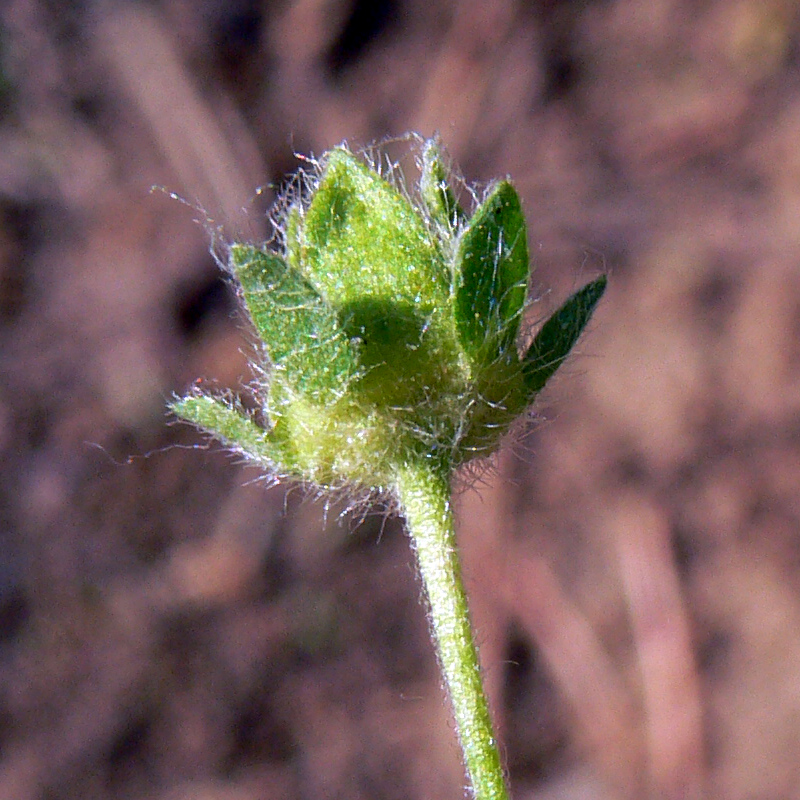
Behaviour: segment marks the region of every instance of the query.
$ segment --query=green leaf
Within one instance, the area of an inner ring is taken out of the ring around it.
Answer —
[[[306,279],[277,255],[246,245],[234,245],[231,249],[231,264],[240,283],[246,305],[258,334],[265,344],[274,368],[283,371],[287,382],[297,390],[325,403],[335,399],[357,371],[357,356],[354,346],[339,325],[335,313]]]
[[[365,296],[397,300],[411,299],[428,309],[446,300],[445,269],[437,249],[421,218],[409,201],[384,179],[347,151],[336,148],[329,155],[322,178],[303,220],[302,243],[303,272],[335,307],[354,302]]]
[[[495,345],[501,349],[513,347],[526,294],[529,264],[526,226],[518,195],[509,182],[500,182],[474,214],[460,240],[456,262],[460,272],[457,281],[455,304],[456,321],[461,342],[466,351],[474,356],[479,354],[488,342],[495,353]]]
[[[454,230],[467,218],[449,185],[447,171],[443,163],[439,146],[435,138],[426,142],[423,150],[420,189],[423,200],[430,215],[438,224],[450,230]]]
[[[253,461],[261,463],[271,468],[286,472],[288,463],[292,461],[286,449],[271,432],[259,427],[250,416],[231,402],[203,394],[192,394],[170,404],[169,408],[177,416],[200,427],[220,440],[228,447]]]
[[[523,373],[527,387],[532,395],[540,391],[548,380],[564,361],[591,317],[595,307],[605,291],[607,278],[603,275],[574,294],[547,320],[535,338],[523,360]]]

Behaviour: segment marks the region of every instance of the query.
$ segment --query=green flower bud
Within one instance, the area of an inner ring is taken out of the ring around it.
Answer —
[[[231,448],[280,475],[328,487],[352,482],[374,488],[393,488],[401,470],[422,459],[448,474],[474,457],[491,454],[516,418],[522,414],[571,350],[605,288],[603,276],[575,294],[546,322],[522,359],[516,343],[526,298],[529,265],[525,222],[517,192],[506,180],[493,185],[469,220],[455,198],[435,141],[424,145],[419,198],[411,198],[342,146],[323,157],[317,183],[307,202],[297,202],[285,212],[282,253],[240,243],[230,247],[230,270],[238,282],[246,309],[262,345],[265,362],[256,372],[267,376],[256,394],[264,405],[258,419],[224,398],[194,393],[172,404],[173,412],[213,433]]]

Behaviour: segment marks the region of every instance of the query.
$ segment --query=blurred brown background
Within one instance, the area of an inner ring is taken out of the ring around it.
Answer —
[[[264,212],[300,154],[318,154],[345,139],[355,146],[410,131],[438,132],[468,181],[512,175],[527,210],[535,269],[531,325],[599,271],[610,271],[610,289],[571,363],[538,402],[539,420],[475,488],[457,495],[465,568],[504,752],[516,798],[800,798],[800,18],[793,0],[475,0],[369,0],[82,2],[3,0],[0,14],[0,798],[11,800],[458,799],[463,779],[429,641],[412,561],[400,522],[370,515],[361,525],[281,487],[270,489],[187,426],[169,425],[164,402],[200,375],[232,387],[247,379],[248,334],[209,251],[212,235],[258,241],[270,235]]]

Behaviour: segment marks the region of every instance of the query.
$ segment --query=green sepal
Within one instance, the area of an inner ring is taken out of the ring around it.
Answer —
[[[439,146],[435,138],[426,142],[423,150],[420,189],[421,196],[430,215],[438,224],[451,231],[457,229],[466,219],[465,213],[458,202],[449,184],[448,173],[443,163]]]
[[[200,427],[220,440],[228,447],[244,456],[250,460],[281,472],[288,472],[293,460],[285,446],[272,432],[261,427],[243,410],[234,403],[221,398],[198,393],[189,395],[170,404],[169,407],[173,414]]]
[[[460,273],[456,278],[455,316],[460,340],[466,351],[474,357],[481,353],[492,359],[497,351],[513,347],[526,295],[529,264],[526,225],[518,195],[511,184],[505,181],[497,184],[472,217],[459,242],[456,264]]]
[[[335,313],[302,274],[276,255],[248,245],[233,245],[231,249],[231,265],[242,288],[242,294],[256,330],[265,345],[274,369],[281,370],[293,388],[322,402],[328,402],[338,397],[357,371],[357,355],[355,346],[339,325]]]
[[[546,321],[530,346],[523,360],[523,374],[528,389],[532,396],[540,391],[564,361],[591,317],[595,307],[605,291],[607,279],[605,274],[587,285],[573,295]]]
[[[404,300],[414,298],[421,308],[432,308],[447,300],[445,275],[437,247],[418,213],[407,199],[376,172],[346,150],[339,148],[329,154],[320,183],[304,216],[301,243],[303,271],[334,307],[357,301],[365,296],[381,299]]]

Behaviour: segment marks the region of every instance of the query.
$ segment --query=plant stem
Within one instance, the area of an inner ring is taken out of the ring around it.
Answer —
[[[508,800],[508,794],[483,686],[477,651],[472,634],[456,545],[448,473],[423,464],[405,467],[398,477],[399,494],[429,602],[431,623],[440,664],[452,705],[466,769],[476,800]]]

